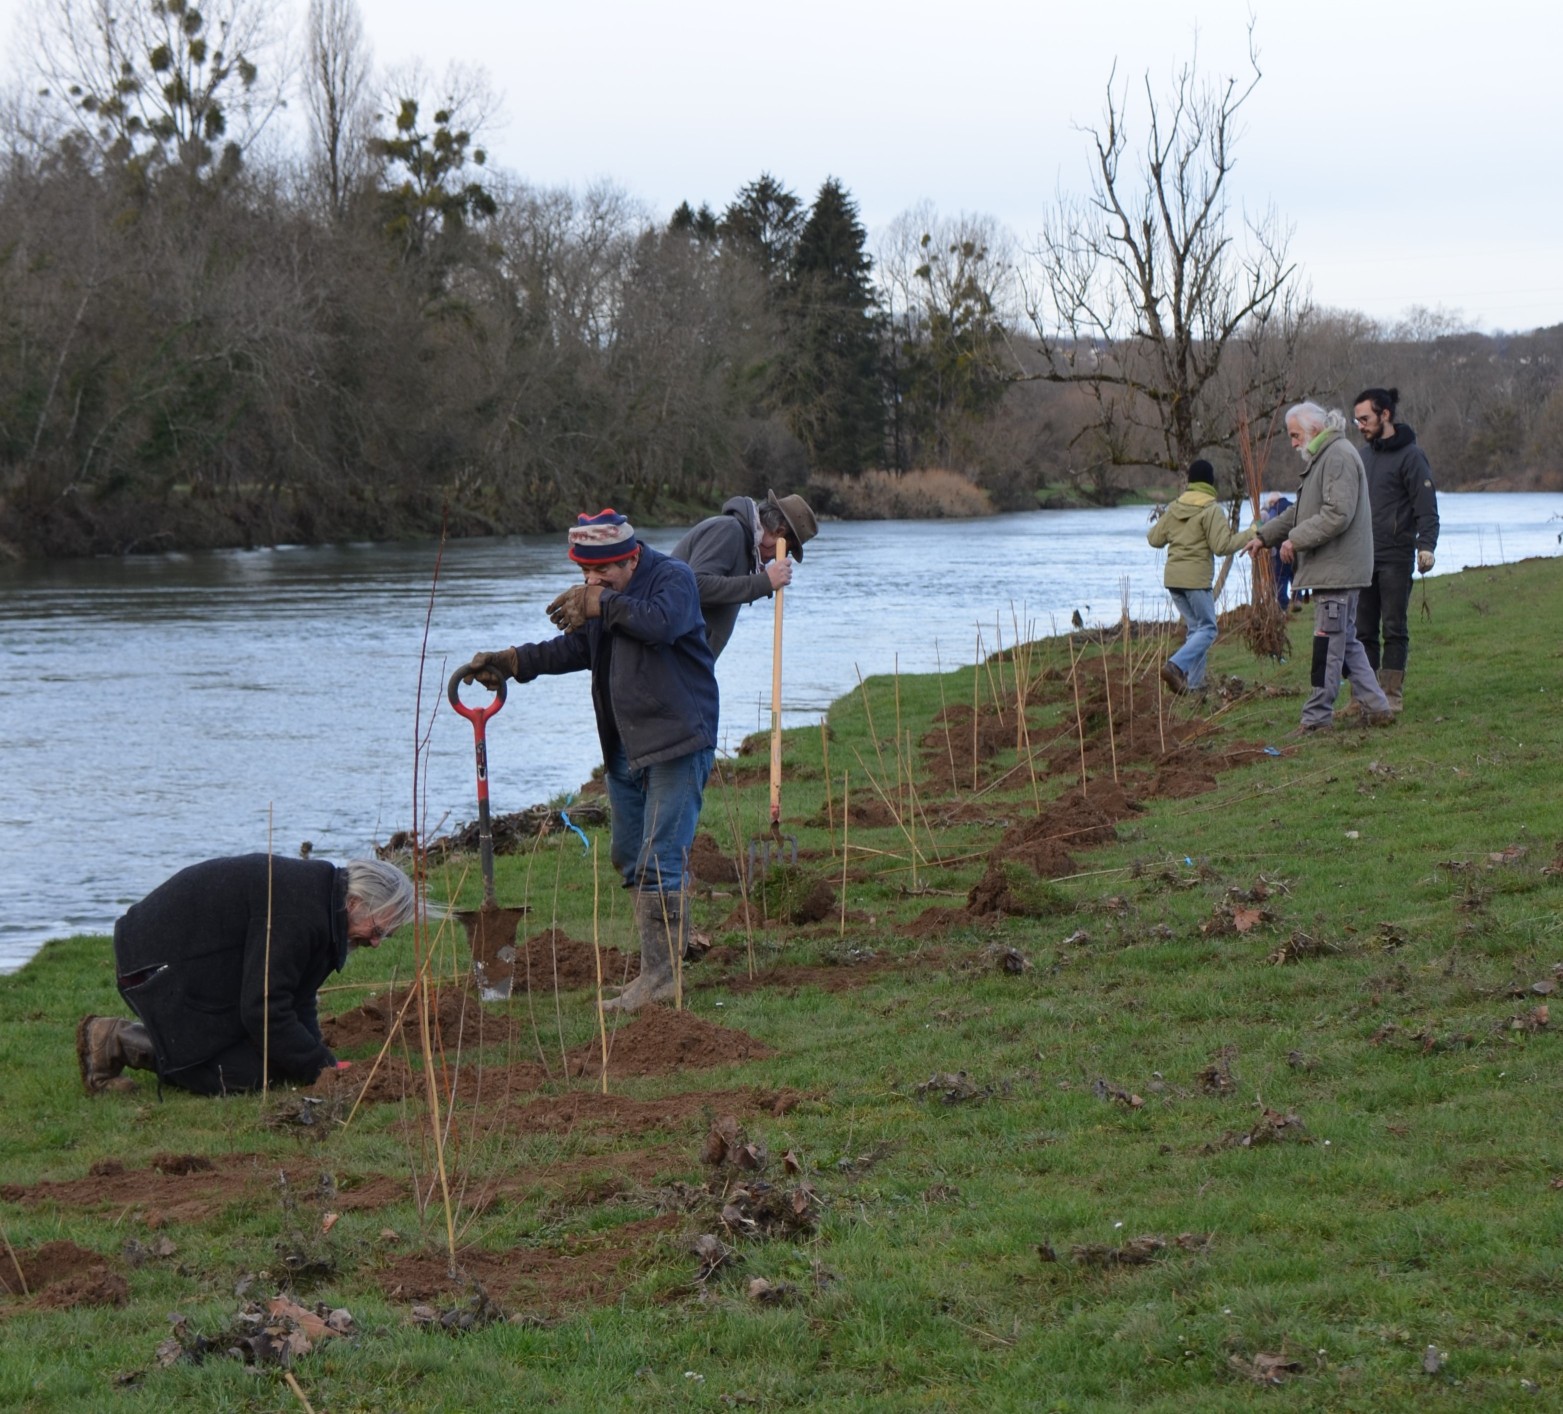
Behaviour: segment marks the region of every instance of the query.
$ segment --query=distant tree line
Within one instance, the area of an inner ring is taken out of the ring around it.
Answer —
[[[1477,335],[1449,314],[1418,312],[1396,328],[1305,306],[1276,265],[1273,318],[1240,308],[1220,349],[1204,325],[1157,330],[1063,313],[1037,293],[1069,269],[1067,222],[1026,256],[994,220],[913,208],[871,245],[848,187],[832,177],[806,202],[770,172],[757,175],[720,208],[685,202],[664,222],[613,186],[540,190],[490,167],[482,140],[497,105],[478,71],[375,73],[355,0],[310,0],[297,70],[284,68],[275,10],[254,0],[40,0],[32,16],[36,82],[6,96],[0,123],[0,552],[63,555],[357,538],[547,530],[603,503],[666,522],[705,511],[732,493],[803,489],[823,512],[866,513],[861,489],[934,469],[975,490],[950,509],[1031,507],[1048,495],[1108,503],[1136,486],[1163,483],[1190,448],[1230,447],[1230,428],[1210,411],[1250,394],[1261,418],[1289,396],[1316,395],[1342,404],[1367,383],[1398,384],[1442,485],[1563,485],[1563,326],[1526,335]],[[1194,420],[1166,380],[1185,375],[1151,356],[1158,333],[1211,366]],[[302,137],[284,142],[276,118],[285,99],[308,120]]]

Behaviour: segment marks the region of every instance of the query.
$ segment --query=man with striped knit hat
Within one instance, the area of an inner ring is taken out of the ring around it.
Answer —
[[[627,518],[611,509],[581,516],[568,534],[568,552],[584,579],[547,606],[558,637],[475,655],[465,668],[464,681],[479,680],[492,689],[506,676],[524,684],[541,675],[588,670],[611,810],[611,857],[633,897],[641,952],[641,973],[608,1006],[628,1012],[675,996],[674,960],[684,953],[684,892],[688,858],[716,745],[719,694],[694,574],[684,563],[639,542]]]

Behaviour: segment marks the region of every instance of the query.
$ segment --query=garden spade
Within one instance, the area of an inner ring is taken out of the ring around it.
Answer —
[[[775,592],[773,632],[770,769],[770,834],[751,839],[748,850],[749,876],[754,878],[757,866],[763,870],[783,861],[795,864],[797,860],[797,841],[794,835],[783,835],[780,827],[781,762],[781,701],[783,601],[784,587],[778,587]],[[777,537],[775,549],[776,559],[784,559],[787,552],[785,537]]]
[[[502,1000],[511,995],[516,955],[515,941],[518,923],[528,910],[501,908],[496,901],[486,748],[486,722],[503,707],[507,693],[502,679],[491,702],[480,708],[467,707],[460,699],[459,690],[463,669],[457,669],[448,682],[448,698],[455,711],[473,724],[475,743],[481,872],[483,879],[483,900],[480,909],[455,912],[467,934],[473,959],[473,972],[482,1000]]]

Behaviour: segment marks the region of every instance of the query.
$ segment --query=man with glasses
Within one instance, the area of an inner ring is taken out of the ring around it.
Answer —
[[[255,1090],[268,1081],[312,1084],[324,1070],[341,1065],[323,1041],[317,1014],[317,992],[327,977],[345,965],[350,948],[377,945],[412,917],[416,904],[413,883],[398,867],[380,860],[355,859],[340,867],[327,861],[252,854],[197,863],[176,873],[126,912],[114,927],[114,949],[118,989],[139,1020],[86,1015],[77,1026],[77,1050],[83,1083],[89,1094],[138,1088],[124,1069],[156,1071],[160,1081],[203,1096]]]
[[[713,765],[719,707],[718,687],[694,574],[688,565],[639,542],[626,517],[610,509],[581,517],[568,534],[568,556],[581,567],[583,580],[547,606],[559,637],[475,655],[463,671],[463,682],[481,681],[493,691],[505,677],[528,683],[540,675],[588,671],[611,809],[610,852],[626,888],[632,889],[640,949],[640,974],[607,1006],[628,1012],[676,996],[675,963],[687,951],[683,925],[685,876],[706,783]]]
[[[1404,680],[1409,654],[1409,608],[1414,572],[1428,573],[1434,566],[1439,527],[1436,492],[1428,461],[1409,424],[1395,421],[1399,389],[1372,387],[1356,395],[1354,421],[1364,440],[1363,457],[1372,509],[1374,561],[1372,580],[1360,593],[1357,631],[1394,714],[1402,711]]]

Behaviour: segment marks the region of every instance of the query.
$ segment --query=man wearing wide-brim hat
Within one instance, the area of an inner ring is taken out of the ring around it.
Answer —
[[[699,522],[673,547],[672,556],[687,563],[695,574],[712,654],[719,656],[733,632],[739,608],[773,594],[793,581],[793,560],[802,561],[804,544],[817,534],[817,519],[806,501],[799,495],[778,496],[771,490],[762,502],[743,496],[730,497],[719,514]],[[784,538],[787,555],[777,558],[777,544]]]
[[[541,675],[588,671],[611,811],[610,854],[627,887],[634,889],[642,971],[608,1007],[628,1011],[676,997],[675,960],[684,953],[683,902],[688,861],[706,783],[713,766],[719,711],[719,692],[693,574],[688,566],[640,542],[628,519],[611,509],[580,517],[568,537],[568,555],[582,570],[583,581],[559,596],[547,607],[558,637],[475,655],[463,670],[463,681],[480,680],[492,689],[506,676],[526,684]]]

